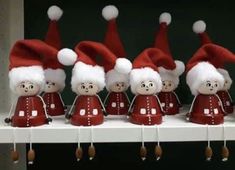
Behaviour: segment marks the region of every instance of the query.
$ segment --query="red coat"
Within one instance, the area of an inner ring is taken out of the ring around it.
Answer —
[[[53,116],[64,115],[65,113],[64,108],[64,104],[61,97],[60,93],[56,92],[52,93],[44,93],[43,95],[43,99],[46,105],[46,110],[48,115]]]
[[[45,124],[47,124],[47,119],[46,115],[45,110],[43,107],[44,104],[42,100],[39,96],[20,96],[18,99],[15,110],[15,112],[11,119],[12,119],[12,126],[17,127],[26,127],[37,126]]]
[[[157,96],[153,95],[137,95],[133,100],[131,105],[130,114],[131,112],[130,121],[135,124],[148,125],[161,124],[162,120],[162,116],[163,112],[161,106],[160,107],[160,102]]]
[[[233,113],[233,106],[231,97],[228,91],[222,90],[224,91],[220,90],[222,91],[218,91],[217,94],[219,97],[222,103],[225,113],[228,114]]]
[[[99,96],[95,95],[94,96],[90,96],[80,95],[82,96],[77,96],[77,98],[75,100],[75,109],[71,117],[71,123],[74,125],[81,126],[79,125],[85,126],[98,125],[103,123],[103,118],[104,120],[103,113],[102,102],[100,101]]]
[[[181,104],[176,93],[174,92],[160,92],[158,95],[160,102],[165,114],[168,115],[173,115],[179,113],[179,109],[181,106]]]
[[[105,107],[107,114],[114,115],[123,115],[128,114],[129,102],[129,100],[125,92],[112,92],[108,94],[105,101],[106,106]]]
[[[195,97],[190,109],[189,116],[190,121],[195,123],[202,124],[207,124],[211,125],[222,124],[224,121],[224,112],[222,106],[222,104],[218,96],[216,95],[206,95],[200,94]]]

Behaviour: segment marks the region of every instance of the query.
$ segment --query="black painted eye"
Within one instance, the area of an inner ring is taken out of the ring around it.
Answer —
[[[116,86],[119,87],[119,83],[117,83]]]
[[[89,85],[89,88],[92,89],[93,87],[93,85]]]
[[[170,86],[171,86],[171,83],[167,84]]]
[[[145,84],[141,84],[141,87],[145,87]]]
[[[123,87],[124,87],[124,84],[120,85]]]
[[[227,82],[229,81],[225,81],[225,84],[229,83]]]
[[[219,85],[217,83],[213,86],[217,87]]]
[[[22,86],[21,84],[21,88],[25,88],[25,87],[24,83]]]
[[[211,83],[207,83],[206,85],[207,87],[211,87]]]
[[[31,84],[29,88],[32,89],[35,87],[32,85]]]
[[[153,83],[150,83],[149,86],[152,87],[153,87]]]
[[[55,83],[52,83],[53,86],[55,86]]]
[[[83,85],[80,87],[83,89],[85,89],[85,86]]]
[[[163,84],[164,87],[166,85],[164,81]]]
[[[48,80],[46,83],[47,84],[49,84]]]

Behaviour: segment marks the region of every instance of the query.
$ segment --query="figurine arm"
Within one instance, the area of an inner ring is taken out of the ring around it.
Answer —
[[[182,105],[177,94],[173,91],[173,93],[175,96],[177,100],[179,105],[182,106]]]
[[[49,116],[48,116],[46,108],[46,105],[43,99],[40,95],[37,95],[37,97],[39,97],[43,104],[43,108],[47,119],[48,123],[53,121],[52,120]]]
[[[57,94],[58,94],[61,101],[63,105],[64,107],[65,105],[60,93],[58,91]]]
[[[76,100],[77,102],[78,95],[77,95],[73,102],[73,103],[68,113],[65,115],[66,119],[70,119],[72,114],[72,111],[74,107]]]
[[[162,105],[157,95],[154,95],[156,98],[160,106],[160,108],[163,113],[164,115],[165,113],[165,112],[163,108],[162,109]]]
[[[12,102],[10,110],[8,115],[6,119],[5,117],[5,121],[4,119],[5,123],[10,123],[11,121],[11,116],[13,111],[15,107],[16,102],[18,98],[13,99],[13,102]]]
[[[215,95],[217,98],[219,102],[219,104],[221,108],[224,113],[227,113],[224,108],[224,107],[220,98],[216,93]]]
[[[104,103],[105,106],[107,101],[107,100],[110,94],[110,91],[105,98]]]
[[[107,116],[106,110],[101,99],[100,99],[99,95],[96,95],[99,100],[100,103],[103,110],[105,116]]]
[[[195,101],[197,97],[197,94],[194,98],[190,107],[190,109],[186,116],[189,117],[190,113],[191,114],[193,107]]]
[[[133,98],[128,110],[128,115],[132,114],[131,113],[132,108],[135,100],[137,96],[136,94],[134,97],[135,98]]]
[[[128,101],[129,104],[130,102],[129,98],[126,92],[124,92],[125,95]]]

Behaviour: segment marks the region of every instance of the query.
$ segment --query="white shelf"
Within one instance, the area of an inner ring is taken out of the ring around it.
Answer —
[[[56,117],[50,125],[45,125],[37,127],[29,128],[15,128],[6,125],[2,122],[7,115],[1,114],[0,119],[1,120],[0,127],[0,143],[12,143],[13,139],[13,134],[15,133],[17,143],[28,143],[30,138],[30,133],[32,133],[32,143],[76,143],[78,138],[78,129],[80,128],[80,139],[81,143],[91,142],[91,127],[82,127],[74,126],[70,124],[66,124],[65,121],[64,116]],[[207,141],[207,125],[200,125],[191,123],[185,120],[185,115],[188,109],[184,108],[179,115],[171,116],[165,116],[162,124],[158,126],[160,134],[159,141],[166,142],[170,142],[177,141],[181,142],[186,141]],[[93,126],[93,140],[95,143],[108,142],[142,142],[142,134],[141,132],[142,126],[129,123],[125,116],[109,116],[105,118],[103,125]],[[224,125],[213,125],[209,126],[209,132],[210,140],[223,140],[223,129],[225,126],[225,135],[227,140],[235,140],[235,118],[234,114],[229,116],[226,116]],[[144,142],[153,142],[157,141],[157,126],[144,126]]]

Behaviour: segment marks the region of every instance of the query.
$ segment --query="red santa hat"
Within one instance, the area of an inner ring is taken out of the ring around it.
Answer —
[[[126,57],[126,53],[124,49],[123,44],[119,36],[119,34],[117,28],[116,19],[118,16],[118,10],[115,6],[111,5],[107,5],[109,6],[105,6],[102,11],[102,15],[104,18],[104,19],[108,21],[107,29],[105,35],[104,42],[103,42],[105,46],[117,56],[117,57],[122,58]],[[128,86],[129,84],[129,74],[125,74],[121,73],[118,72],[113,69],[112,69],[106,73],[106,87],[108,91],[109,89],[109,87],[113,84],[117,82],[125,82]]]
[[[168,39],[168,26],[171,22],[171,17],[170,13],[165,12],[160,15],[159,20],[160,26],[158,31],[155,37],[154,47],[159,49],[163,51],[168,57],[173,58],[170,49]],[[179,76],[184,72],[185,68],[185,66],[183,62],[178,60],[175,60],[175,65],[176,65],[175,69],[166,69],[163,67],[159,67],[159,71],[162,81],[166,80],[170,80],[171,81],[175,84],[175,88],[178,86],[179,82]]]
[[[10,87],[13,92],[15,91],[15,87],[20,83],[24,81],[28,81],[36,83],[40,86],[42,91],[44,86],[45,80],[43,68],[43,64],[42,59],[43,61],[44,57],[48,57],[48,56],[52,58],[57,55],[58,51],[54,48],[48,45],[44,42],[39,40],[20,40],[15,43],[11,51],[10,56],[9,75]]]
[[[131,91],[135,94],[137,93],[136,88],[141,81],[149,80],[153,81],[156,85],[157,89],[156,93],[161,91],[162,87],[162,82],[160,76],[158,72],[159,71],[158,67],[159,65],[163,66],[167,69],[173,69],[175,68],[175,64],[172,58],[168,57],[163,51],[156,48],[148,48],[138,55],[133,62],[133,68],[130,74],[130,79]]]
[[[207,80],[214,80],[218,81],[219,84],[221,88],[222,88],[224,84],[224,80],[223,76],[220,71],[216,70],[217,69],[223,69],[224,65],[228,62],[233,63],[235,62],[235,58],[234,54],[227,49],[218,45],[214,44],[209,38],[205,31],[206,30],[206,26],[205,22],[200,20],[200,21],[195,22],[193,25],[193,31],[198,34],[199,34],[201,41],[202,46],[196,52],[187,64],[187,72],[186,81],[189,86],[191,90],[192,94],[196,95],[197,94],[197,90],[201,84]]]
[[[132,65],[129,60],[128,60],[124,58],[117,58],[106,46],[101,43],[89,41],[83,41],[78,44],[75,48],[76,56],[68,54],[72,52],[67,49],[61,50],[59,53],[58,58],[61,63],[65,65],[71,65],[75,64],[74,68],[73,69],[72,81],[71,82],[73,91],[76,92],[77,85],[82,82],[92,82],[96,83],[99,87],[99,91],[103,89],[105,85],[105,72],[107,72],[113,69],[118,72],[123,74],[127,74],[131,71]],[[96,57],[99,56],[99,58]]]
[[[48,31],[45,38],[45,42],[50,45],[54,47],[59,50],[61,49],[61,39],[57,22],[61,17],[63,13],[63,11],[57,6],[52,6],[48,9],[47,13],[50,20]],[[52,57],[45,58],[44,63],[44,67],[45,77],[46,81],[51,81],[59,85],[60,86],[60,90],[63,90],[65,86],[65,83],[66,75],[63,69],[63,65],[60,63],[59,62],[56,56],[55,55],[53,59],[50,58]]]

